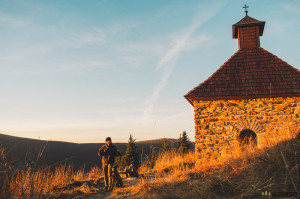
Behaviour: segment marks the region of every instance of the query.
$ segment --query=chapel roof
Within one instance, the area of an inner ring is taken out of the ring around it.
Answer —
[[[252,98],[276,96],[300,96],[300,71],[266,50],[260,47],[258,48],[252,48],[239,50],[228,60],[214,73],[206,80],[186,94],[185,96],[190,102],[194,99],[202,99],[204,100],[219,99]]]
[[[254,47],[245,45],[246,47],[241,48],[229,59],[214,73],[206,80],[186,94],[185,97],[189,102],[193,104],[193,100],[204,100],[227,99],[254,98],[277,97],[300,96],[300,71],[258,45]],[[246,11],[246,16],[237,23],[233,25],[233,38],[239,38],[239,43],[243,41],[249,35],[235,35],[240,34],[238,30],[240,28],[258,26],[259,32],[255,38],[249,37],[253,41],[259,40],[259,38],[263,33],[265,22],[249,17]],[[245,33],[241,32],[241,34],[249,34]]]

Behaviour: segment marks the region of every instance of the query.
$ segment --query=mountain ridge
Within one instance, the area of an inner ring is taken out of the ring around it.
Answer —
[[[79,169],[83,167],[88,169],[96,165],[101,165],[101,159],[97,156],[98,149],[105,143],[76,143],[60,141],[45,140],[41,140],[8,135],[4,134],[0,134],[0,147],[6,148],[5,149],[8,162],[13,162],[12,166],[21,167],[25,165],[49,166],[53,166],[67,162],[73,164],[75,169]],[[160,139],[138,141],[136,142],[138,151],[140,154],[142,150],[144,154],[150,154],[150,147],[161,148],[165,139],[163,138]],[[115,146],[124,154],[126,150],[127,141],[126,143],[114,143]],[[165,138],[170,146],[172,145],[176,146],[177,139]]]

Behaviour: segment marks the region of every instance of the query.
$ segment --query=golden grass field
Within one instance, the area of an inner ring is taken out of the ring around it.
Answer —
[[[153,169],[148,168],[145,164],[139,170],[144,173],[154,173],[155,177],[141,179],[136,185],[125,188],[115,190],[109,198],[125,198],[123,197],[143,198],[222,198],[222,196],[241,198],[241,196],[250,196],[254,194],[261,194],[262,191],[283,190],[294,192],[299,191],[300,185],[300,175],[299,171],[300,161],[299,155],[300,151],[300,142],[298,133],[286,131],[280,132],[280,136],[269,137],[261,148],[248,147],[243,149],[237,145],[230,155],[222,157],[217,160],[208,161],[197,168],[192,165],[196,160],[195,154],[191,152],[183,156],[174,151],[160,154]]]
[[[259,148],[253,147],[243,148],[236,146],[234,151],[230,154],[215,160],[208,161],[197,168],[195,168],[196,155],[192,152],[182,155],[175,150],[164,153],[160,153],[153,168],[150,168],[145,162],[139,169],[139,173],[143,173],[146,176],[137,180],[133,185],[122,188],[116,188],[108,194],[106,194],[107,198],[221,198],[225,196],[228,198],[241,198],[241,196],[246,196],[257,195],[264,191],[272,191],[277,190],[299,192],[300,182],[299,165],[300,143],[299,136],[296,132],[285,131],[280,133],[281,136],[269,137],[264,146]],[[91,187],[83,185],[67,191],[61,188],[68,186],[71,181],[85,181],[96,179],[101,175],[101,169],[95,167],[88,172],[81,170],[75,172],[71,165],[62,165],[57,167],[53,170],[47,167],[43,168],[32,168],[28,167],[21,169],[12,170],[6,161],[5,156],[5,150],[1,148],[0,153],[1,161],[0,169],[1,173],[0,180],[0,198],[54,198],[59,196],[63,191],[73,197],[78,193],[78,198],[88,198],[91,194],[95,198],[102,191],[100,187]]]
[[[53,195],[60,195],[60,192],[72,181],[86,181],[98,178],[101,174],[102,171],[97,167],[92,168],[89,172],[84,172],[84,168],[75,172],[74,171],[72,165],[63,165],[59,166],[52,170],[48,167],[40,168],[34,169],[36,168],[27,167],[24,169],[18,169],[14,171],[11,171],[5,159],[5,153],[4,149],[0,149],[1,157],[1,164],[0,169],[3,171],[9,171],[2,174],[0,178],[0,189],[1,191],[0,198],[8,198],[12,197],[23,198],[36,198],[49,197]],[[82,193],[92,193],[98,191],[95,189],[93,189],[87,186],[82,186],[70,191],[75,192],[79,190]]]

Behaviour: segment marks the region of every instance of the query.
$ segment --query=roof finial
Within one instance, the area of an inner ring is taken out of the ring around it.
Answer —
[[[246,10],[245,11],[246,17],[248,13],[247,7],[248,8],[250,7],[245,4],[246,5],[242,7]]]

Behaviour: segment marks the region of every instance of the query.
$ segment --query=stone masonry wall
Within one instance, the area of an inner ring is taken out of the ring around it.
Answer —
[[[198,159],[197,163],[201,163],[206,161],[210,158],[215,159],[230,152],[233,146],[237,146],[239,142],[237,138],[242,130],[247,129],[253,130],[257,136],[257,146],[260,147],[266,143],[265,141],[271,136],[280,136],[284,130],[294,132],[299,130],[300,118],[300,97],[288,97],[286,98],[278,97],[276,98],[247,99],[235,100],[198,101],[194,101],[195,121],[195,151]]]

